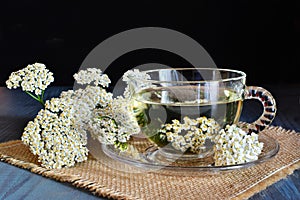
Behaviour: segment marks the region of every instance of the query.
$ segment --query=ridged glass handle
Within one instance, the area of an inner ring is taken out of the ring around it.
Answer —
[[[263,112],[261,116],[255,121],[249,125],[248,130],[249,133],[258,133],[266,128],[266,126],[270,125],[275,117],[277,109],[275,100],[269,91],[261,87],[253,86],[247,86],[246,89],[245,99],[254,99],[258,100],[262,103],[263,107]]]

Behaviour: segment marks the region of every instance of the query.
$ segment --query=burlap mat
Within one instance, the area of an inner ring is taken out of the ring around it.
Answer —
[[[68,182],[76,187],[85,189],[98,196],[116,199],[221,199],[245,199],[262,190],[268,186],[292,173],[296,169],[300,167],[300,134],[293,131],[286,130],[280,127],[271,127],[264,130],[264,134],[274,138],[280,143],[280,150],[276,156],[265,162],[247,168],[222,172],[211,173],[199,172],[186,172],[173,174],[171,173],[161,173],[158,171],[146,172],[141,169],[116,161],[107,157],[100,161],[90,157],[86,162],[78,164],[75,167],[58,170],[48,170],[41,167],[37,162],[37,158],[31,154],[28,147],[24,146],[20,140],[12,141],[0,144],[0,160],[55,180],[63,182]]]

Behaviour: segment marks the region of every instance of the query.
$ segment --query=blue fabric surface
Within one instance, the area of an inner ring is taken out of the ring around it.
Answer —
[[[65,200],[70,199],[74,200],[79,199],[104,199],[95,196],[87,191],[81,190],[67,183],[58,182],[41,176],[0,161],[0,199],[16,200],[21,199],[46,199]],[[0,90],[0,142],[3,142],[16,139],[20,139],[23,129],[29,120],[32,120],[41,107],[26,94],[19,90],[11,91],[2,87]],[[269,90],[276,99],[278,107],[278,112],[272,125],[280,126],[286,129],[294,130],[300,133],[300,106],[299,102],[300,96],[300,89],[299,85],[285,86],[267,86],[264,87]],[[251,200],[265,199],[266,200],[295,200],[300,199],[300,170],[298,169],[292,174],[272,185],[251,197]],[[259,116],[260,105],[253,101],[247,101],[244,105],[241,121],[251,122]],[[57,96],[63,90],[69,89],[69,87],[52,87],[48,89],[46,98]]]
[[[29,171],[15,167],[5,163],[0,162],[0,175],[1,179],[0,184],[0,199],[14,200],[23,199],[21,200],[45,199],[43,200],[50,199],[62,200],[71,199],[75,200],[90,199],[100,199],[93,195],[89,192],[76,189],[72,186],[67,184],[58,182],[35,174]]]

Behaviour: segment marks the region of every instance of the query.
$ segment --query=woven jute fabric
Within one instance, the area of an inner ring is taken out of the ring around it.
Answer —
[[[300,167],[300,133],[290,130],[286,130],[280,127],[271,126],[262,131],[267,135],[277,140],[280,145],[280,149],[276,156],[267,161],[250,167],[222,172],[209,173],[203,172],[179,172],[173,173],[170,171],[149,171],[114,160],[104,155],[101,160],[89,156],[88,160],[73,167],[60,169],[51,170],[41,167],[37,161],[37,157],[30,152],[28,147],[23,144],[20,140],[11,141],[0,144],[0,155],[1,161],[5,162],[58,181],[71,183],[74,187],[83,188],[98,196],[116,199],[173,199],[246,199],[265,188],[290,174],[296,169]]]

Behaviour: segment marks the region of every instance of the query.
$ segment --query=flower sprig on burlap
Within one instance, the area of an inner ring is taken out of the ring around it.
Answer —
[[[38,159],[43,167],[59,169],[60,168],[73,166],[77,163],[87,160],[88,151],[87,144],[87,131],[86,127],[90,120],[94,109],[98,106],[106,106],[112,99],[112,93],[107,93],[105,89],[104,89],[110,82],[106,75],[102,75],[102,72],[97,70],[88,69],[87,72],[94,72],[89,74],[89,80],[95,83],[92,85],[88,85],[82,89],[63,91],[58,98],[52,98],[46,101],[44,109],[40,110],[34,120],[29,122],[25,128],[21,138],[24,144],[28,145],[33,154],[38,155]],[[76,81],[81,83],[85,83],[85,79],[81,76],[85,71],[74,77]]]
[[[29,122],[25,128],[21,138],[24,144],[28,145],[32,153],[38,156],[39,161],[43,167],[51,169],[57,169],[74,166],[76,163],[85,161],[89,151],[87,147],[87,135],[90,134],[94,138],[105,144],[111,144],[123,151],[127,149],[127,142],[131,135],[139,132],[139,127],[135,119],[131,113],[132,109],[129,99],[120,96],[114,99],[112,93],[106,91],[105,87],[108,87],[111,81],[106,74],[102,74],[101,69],[91,68],[84,69],[86,70],[81,70],[73,76],[77,84],[82,85],[82,88],[63,91],[58,98],[52,98],[46,101],[44,109],[40,110],[34,120]]]
[[[65,98],[53,98],[47,101],[44,109],[40,110],[34,120],[29,122],[25,128],[21,138],[24,144],[28,145],[32,153],[38,156],[38,159],[42,166],[49,169],[54,168],[59,169],[63,167],[70,167],[75,165],[75,163],[85,161],[87,158],[88,150],[86,146],[86,139],[85,135],[78,132],[73,114],[74,110],[73,106],[70,104],[73,100]]]

